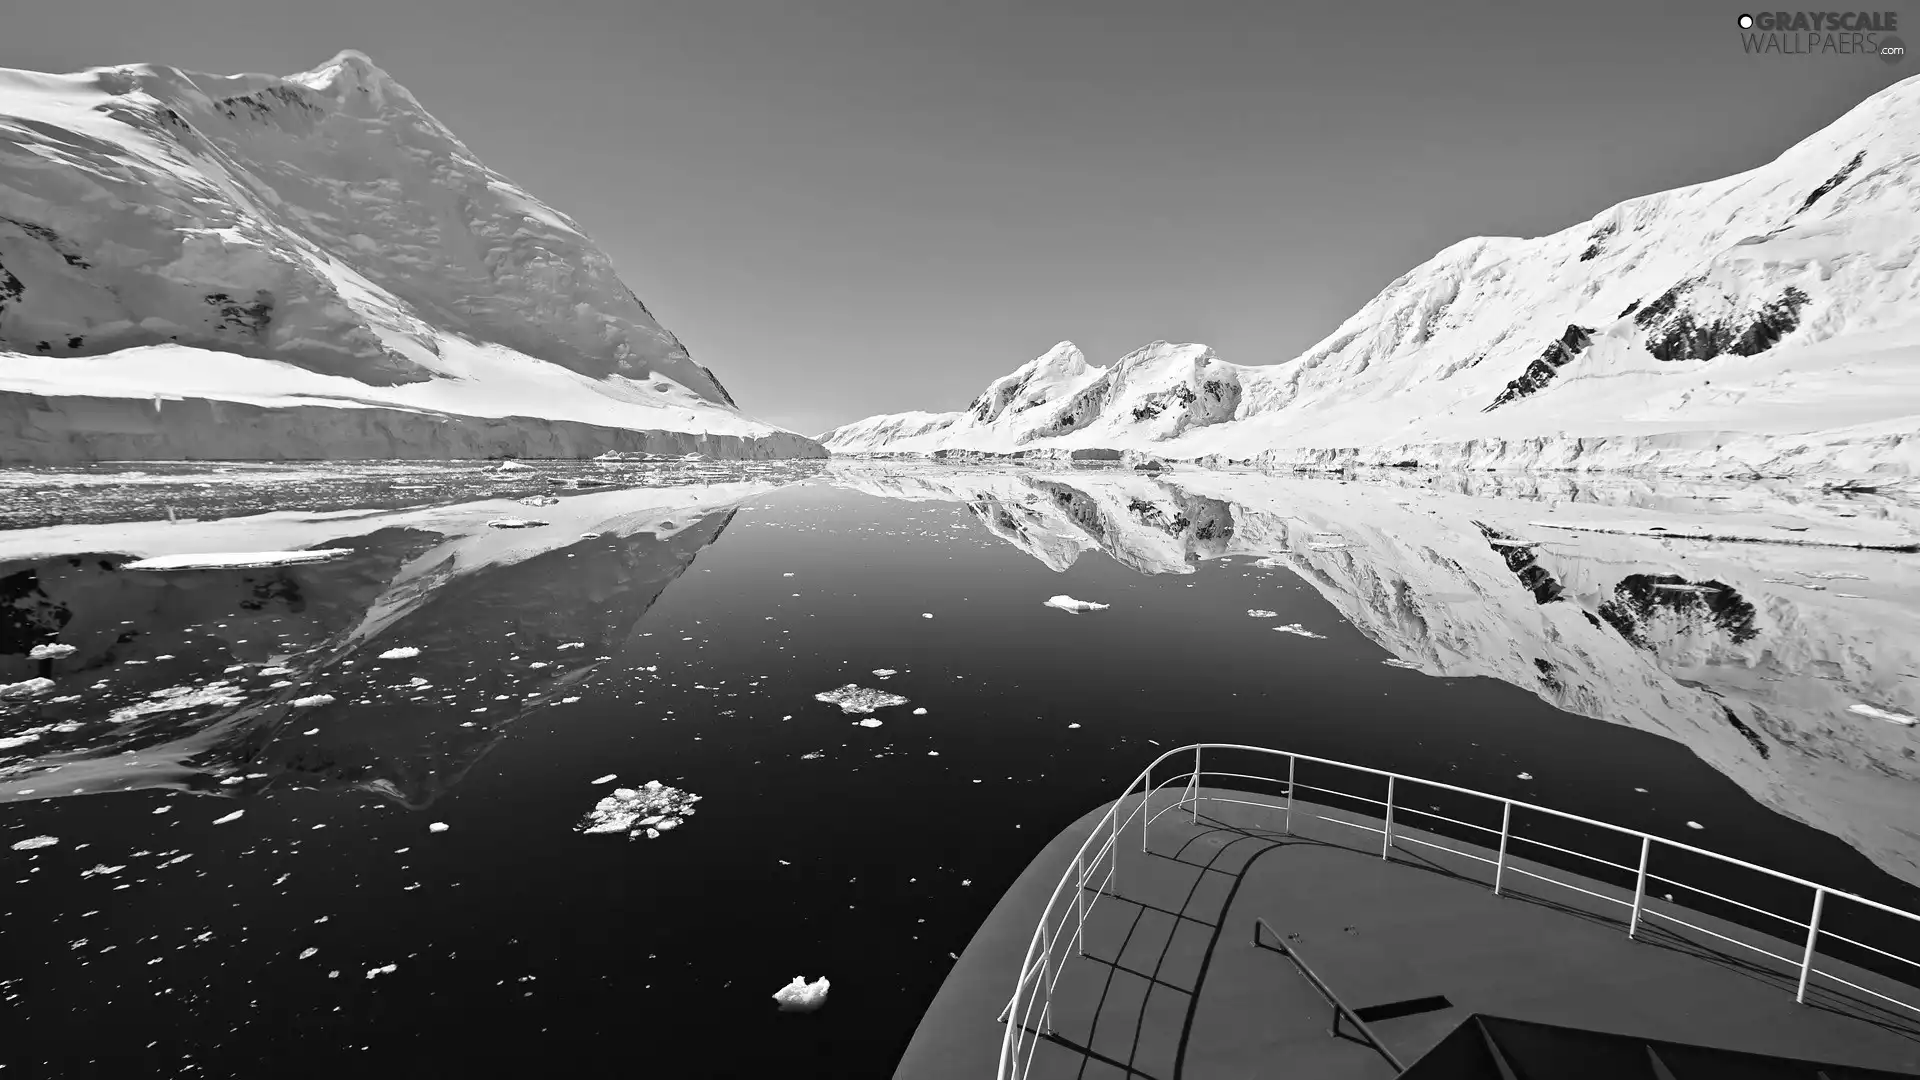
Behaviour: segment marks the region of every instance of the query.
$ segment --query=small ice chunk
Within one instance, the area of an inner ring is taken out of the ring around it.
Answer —
[[[41,736],[36,732],[29,733],[17,736],[0,738],[0,750],[9,749],[39,740]]]
[[[871,673],[877,677],[882,678],[887,678],[898,673],[896,669],[890,669],[882,668],[880,669],[873,669]]]
[[[1065,593],[1054,596],[1043,602],[1044,606],[1054,607],[1061,610],[1076,614],[1086,611],[1107,610],[1111,605],[1075,599]]]
[[[330,548],[295,551],[273,551],[182,554],[135,560],[121,565],[118,569],[133,571],[150,571],[260,568],[298,565],[325,561],[351,554],[353,549]]]
[[[441,833],[447,831],[451,827],[443,822],[435,822],[429,824],[428,828],[430,833]]]
[[[846,714],[869,714],[881,708],[906,704],[909,698],[863,687],[850,683],[834,690],[814,695],[817,701],[838,705]]]
[[[503,461],[492,471],[498,472],[531,471],[531,467],[523,463],[513,459],[508,459]]]
[[[1247,616],[1255,618],[1273,618],[1279,614],[1275,611],[1263,609],[1247,609]]]
[[[11,845],[11,850],[22,851],[35,850],[50,847],[59,843],[59,838],[49,835],[42,835],[18,841]]]
[[[33,660],[52,659],[60,659],[72,655],[77,651],[77,647],[70,644],[62,644],[54,643],[34,646],[29,653],[29,659]]]
[[[231,813],[216,819],[211,823],[216,825],[229,823],[240,819],[244,814],[244,810],[236,810]]]
[[[830,987],[829,980],[823,976],[810,984],[803,976],[795,976],[792,982],[775,992],[772,996],[778,1003],[781,1011],[800,1012],[810,1012],[818,1009],[825,1003]]]
[[[317,707],[333,703],[337,699],[331,694],[318,694],[294,699],[290,703],[293,707],[300,708]]]
[[[612,782],[617,778],[617,774],[605,774],[590,781],[591,784],[598,785]]]
[[[1700,830],[1704,828],[1703,825],[1695,821],[1690,820],[1685,823],[1690,829]]]
[[[928,710],[923,707],[918,707],[913,710],[913,715],[926,715]]]
[[[369,969],[365,978],[372,979],[378,976],[392,974],[397,970],[397,964],[390,963],[383,966],[376,967]]]
[[[875,718],[867,718],[854,722],[859,726],[867,728],[876,728],[882,725],[882,721]]]
[[[52,680],[44,677],[38,677],[8,684],[0,684],[0,699],[23,699],[45,693],[53,688],[54,684]]]
[[[1523,771],[1517,774],[1518,779],[1531,781],[1533,778],[1532,774]]]
[[[931,619],[934,617],[932,613],[922,613],[921,617],[924,619]]]
[[[299,959],[307,959],[317,954],[318,951],[316,947],[308,947],[299,954]]]
[[[1081,724],[1077,722],[1071,722],[1068,726],[1069,729],[1077,729],[1081,727]]]
[[[1273,630],[1312,639],[1324,639],[1325,635],[1312,632],[1299,623],[1293,623],[1274,627]]]
[[[1916,724],[1917,717],[1911,715],[1882,709],[1867,704],[1856,704],[1849,707],[1847,711],[1851,713],[1906,726],[1912,726]]]
[[[631,841],[644,833],[651,839],[679,825],[694,812],[693,804],[702,798],[653,780],[636,789],[617,788],[600,800],[576,826],[576,830],[585,834],[609,834],[625,832]]]
[[[488,527],[498,529],[520,529],[546,526],[547,522],[533,519],[513,518],[500,518],[485,522]]]
[[[416,647],[396,647],[379,654],[378,658],[384,660],[413,658],[418,656],[421,650]]]
[[[1418,670],[1418,665],[1402,659],[1396,658],[1390,658],[1382,661],[1384,665],[1397,668]]]

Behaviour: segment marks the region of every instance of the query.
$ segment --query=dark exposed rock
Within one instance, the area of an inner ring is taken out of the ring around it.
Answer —
[[[1661,361],[1704,360],[1726,353],[1752,355],[1767,350],[1798,327],[1800,310],[1810,301],[1806,293],[1789,284],[1779,298],[1766,304],[1744,325],[1737,319],[1701,322],[1686,310],[1672,310],[1679,300],[1673,290],[1636,315],[1636,322],[1650,330],[1646,343],[1648,352]]]
[[[12,218],[0,218],[18,228],[29,236],[48,245],[69,265],[81,269],[91,269],[91,264],[81,256],[71,249],[71,245],[60,236],[55,230],[35,223]]]
[[[1557,693],[1564,691],[1564,685],[1558,676],[1556,667],[1549,661],[1543,658],[1535,658],[1533,662],[1540,675],[1541,682],[1549,689]]]
[[[1796,213],[1805,211],[1821,198],[1839,186],[1863,164],[1865,155],[1864,150],[1859,152],[1845,165],[1826,181],[1813,190],[1807,197]]]
[[[1540,357],[1529,366],[1520,378],[1510,381],[1493,402],[1481,411],[1487,412],[1510,402],[1537,392],[1553,379],[1559,368],[1570,362],[1591,345],[1593,329],[1569,324],[1562,336],[1550,344]]]
[[[1537,604],[1547,604],[1561,599],[1565,589],[1550,572],[1538,564],[1531,548],[1517,542],[1517,538],[1476,520],[1475,525],[1489,542],[1489,546],[1502,560],[1523,586],[1533,593]]]
[[[1617,230],[1617,224],[1609,223],[1597,229],[1589,238],[1589,245],[1579,257],[1580,261],[1590,261],[1602,253],[1604,241]]]
[[[246,331],[258,336],[262,335],[270,322],[274,305],[274,297],[265,290],[258,290],[252,303],[244,304],[234,301],[227,293],[212,293],[203,298],[206,303],[217,308],[222,321],[216,326],[215,330],[236,329]]]
[[[1620,313],[1619,318],[1624,318],[1628,315],[1636,311],[1641,305],[1641,301],[1637,299],[1628,304]]]
[[[1702,624],[1702,628],[1725,633],[1735,645],[1757,638],[1759,631],[1754,625],[1755,609],[1729,585],[1718,581],[1693,583],[1677,575],[1630,575],[1615,586],[1613,598],[1602,604],[1598,614],[1630,643],[1642,649],[1653,649],[1645,633],[1646,625],[1657,617]],[[1658,586],[1686,586],[1682,588],[1662,588]]]
[[[737,404],[712,370],[704,365],[697,365],[713,384],[727,405],[737,407]]]
[[[1740,719],[1730,707],[1723,706],[1724,717],[1753,747],[1763,760],[1770,757],[1770,749],[1755,730]]]

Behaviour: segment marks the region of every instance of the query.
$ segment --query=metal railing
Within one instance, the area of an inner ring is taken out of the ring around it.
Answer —
[[[1920,962],[1822,927],[1830,898],[1903,919],[1920,932],[1920,915],[1796,876],[1652,834],[1481,791],[1336,760],[1243,744],[1192,744],[1164,752],[1130,782],[1097,823],[1054,888],[1031,939],[1013,993],[999,1019],[1005,1024],[997,1074],[1000,1080],[1025,1080],[1040,1039],[1051,1033],[1053,992],[1068,953],[1083,954],[1086,913],[1105,892],[1116,871],[1121,832],[1140,816],[1141,851],[1147,851],[1148,826],[1168,810],[1190,807],[1196,825],[1202,777],[1284,784],[1284,804],[1208,796],[1205,801],[1262,807],[1283,812],[1283,832],[1291,834],[1297,791],[1314,791],[1383,808],[1380,828],[1303,809],[1321,821],[1382,834],[1381,858],[1388,858],[1397,842],[1443,850],[1493,867],[1492,892],[1501,895],[1509,874],[1517,874],[1629,909],[1626,932],[1637,939],[1647,919],[1658,919],[1784,963],[1797,975],[1795,999],[1803,1004],[1814,975],[1920,1017],[1920,1005],[1868,988],[1815,965],[1823,936],[1906,966],[1907,977],[1894,980],[1908,986],[1920,978]],[[1651,872],[1649,862],[1656,847],[1763,875],[1782,884],[1812,890],[1810,912],[1804,921]],[[1799,957],[1785,955],[1649,906],[1648,882],[1658,882],[1806,931]],[[1513,821],[1515,808],[1640,841],[1636,867],[1516,833]],[[1514,863],[1510,850],[1516,842],[1634,874],[1633,900],[1608,895]],[[1497,829],[1407,805],[1402,787],[1409,786],[1501,804],[1501,826]],[[1417,815],[1499,838],[1494,858],[1395,830],[1396,813]],[[1385,800],[1297,782],[1302,762],[1385,780]],[[1287,778],[1202,770],[1202,751],[1247,753],[1287,758]],[[1193,767],[1155,784],[1153,771],[1171,758],[1191,753]],[[1154,794],[1185,780],[1179,799],[1148,814]],[[1141,798],[1127,809],[1137,787]],[[1071,887],[1072,901],[1062,898]]]

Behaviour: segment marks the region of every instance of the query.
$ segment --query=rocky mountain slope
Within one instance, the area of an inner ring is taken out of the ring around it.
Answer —
[[[360,53],[344,52],[316,70],[290,76],[211,76],[146,64],[56,75],[0,69],[0,459],[16,463],[138,457],[330,457],[583,456],[609,449],[741,457],[820,456],[815,443],[742,416],[727,390],[653,316],[576,224],[486,166],[399,84]]]
[[[1477,237],[1457,242],[1399,278],[1303,355],[1268,367],[1225,364],[1204,346],[1155,343],[1106,368],[1087,366],[1068,342],[998,382],[964,411],[871,417],[820,436],[835,453],[971,452],[1065,456],[1076,450],[1124,450],[1182,459],[1285,465],[1396,464],[1603,469],[1752,474],[1920,474],[1920,185],[1920,77],[1882,91],[1767,164],[1726,179],[1629,200],[1555,234],[1535,238]]]

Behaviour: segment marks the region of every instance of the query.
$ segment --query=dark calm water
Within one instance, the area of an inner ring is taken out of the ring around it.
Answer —
[[[1639,827],[1911,906],[1920,837],[1910,729],[1836,712],[1846,700],[1900,708],[1914,691],[1907,625],[1885,620],[1913,602],[1913,570],[1897,556],[1674,550],[1668,541],[1573,539],[1515,567],[1479,527],[1521,529],[1543,504],[1413,487],[1175,476],[757,472],[620,478],[647,487],[564,494],[556,505],[513,504],[466,468],[458,502],[421,502],[421,490],[233,492],[240,510],[324,511],[217,524],[111,521],[109,493],[0,536],[0,683],[48,674],[55,688],[0,712],[0,1076],[316,1074],[354,1068],[464,1075],[614,1069],[661,1076],[888,1076],[957,952],[1039,847],[1165,749],[1195,740],[1265,744],[1429,776]],[[579,834],[576,823],[610,789],[655,779],[702,797],[687,824],[654,840]],[[144,573],[117,568],[140,554],[346,547],[350,556],[308,567]],[[852,682],[907,697],[870,729],[813,695]],[[1724,585],[1748,606],[1695,603],[1625,583],[1659,569]],[[780,1014],[769,996],[795,975],[832,979],[830,1002],[814,1014]],[[1769,576],[1831,587],[1793,590],[1802,609],[1758,593]],[[1112,605],[1078,616],[1042,605],[1056,593]],[[79,651],[43,665],[24,654],[55,640]],[[14,518],[31,520],[31,485],[10,488]],[[197,517],[217,517],[223,493],[198,488]],[[548,520],[541,529],[487,529],[508,515]],[[430,466],[378,484],[434,484]],[[1563,592],[1546,600],[1534,564]]]

